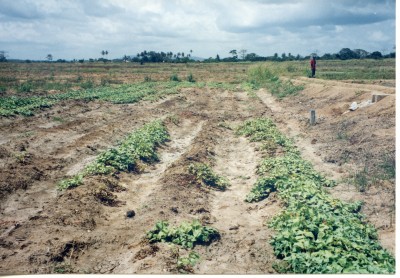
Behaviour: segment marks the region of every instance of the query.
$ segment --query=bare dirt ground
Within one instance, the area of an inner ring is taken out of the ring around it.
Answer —
[[[365,200],[364,212],[368,220],[378,228],[382,245],[395,254],[395,180],[373,183],[360,192],[347,178],[367,163],[370,168],[377,167],[383,154],[395,151],[395,88],[378,84],[370,85],[312,79],[299,79],[294,81],[305,85],[305,90],[296,96],[277,101],[264,90],[257,91],[258,99],[244,92],[233,92],[216,89],[185,89],[179,94],[159,101],[125,105],[116,105],[100,102],[66,102],[28,118],[20,117],[0,120],[0,197],[1,201],[0,216],[0,274],[61,273],[167,274],[177,272],[176,261],[178,256],[187,255],[187,251],[163,243],[149,244],[145,239],[146,234],[159,220],[167,220],[173,225],[196,219],[219,230],[222,238],[206,246],[197,246],[193,249],[202,257],[192,270],[196,274],[261,274],[276,273],[272,267],[276,259],[268,240],[273,232],[264,224],[283,208],[274,194],[262,202],[250,204],[243,200],[257,178],[255,170],[261,156],[256,145],[234,134],[234,128],[248,119],[264,116],[272,117],[285,134],[294,138],[305,159],[311,161],[316,169],[338,181],[339,185],[330,191],[335,197],[345,200]],[[84,185],[62,192],[56,190],[57,181],[80,171],[102,151],[112,146],[133,130],[154,119],[165,118],[171,140],[159,149],[160,162],[145,166],[141,173],[123,173],[116,177],[91,177],[86,179]],[[208,162],[217,173],[227,178],[231,185],[226,191],[217,191],[201,186],[188,171],[189,164],[194,162]],[[391,94],[379,102],[349,113],[348,106],[355,101],[360,103],[371,98],[371,94],[376,92]],[[318,123],[314,127],[308,124],[309,109],[316,109]],[[128,210],[135,210],[134,218],[125,217]]]

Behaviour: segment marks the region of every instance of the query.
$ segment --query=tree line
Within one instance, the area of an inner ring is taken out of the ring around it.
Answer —
[[[279,56],[278,52],[271,56],[261,56],[254,53],[247,53],[247,50],[243,49],[239,50],[234,49],[229,51],[230,57],[220,58],[219,53],[215,57],[210,57],[201,61],[206,62],[230,62],[249,61],[253,62],[258,61],[288,61],[309,59],[311,55],[321,60],[329,60],[338,59],[342,60],[355,59],[372,59],[395,58],[395,51],[385,55],[378,51],[368,52],[362,49],[356,49],[352,50],[348,48],[343,48],[337,53],[326,53],[320,56],[316,53],[313,53],[307,56],[302,56],[299,54],[295,55],[283,53]],[[153,62],[151,63],[164,62],[186,63],[196,61],[197,59],[191,57],[192,50],[185,56],[185,52],[179,52],[175,54],[172,52],[167,52],[145,51],[138,53],[135,57],[125,56],[120,60],[125,61],[144,63]]]
[[[232,50],[228,53],[232,56],[225,58],[221,59],[218,53],[215,58],[211,57],[205,60],[205,62],[226,62],[249,61],[289,61],[310,59],[311,56],[313,56],[320,60],[333,60],[366,59],[376,59],[391,58],[395,58],[395,52],[390,52],[392,53],[384,55],[380,51],[368,52],[362,49],[356,49],[352,50],[348,48],[343,48],[337,53],[326,53],[320,56],[316,53],[312,53],[307,56],[302,56],[299,54],[295,55],[283,53],[280,55],[277,53],[271,56],[260,56],[255,53],[247,53],[247,50],[243,49],[239,51],[235,50]]]
[[[320,60],[331,60],[338,59],[342,60],[355,59],[372,59],[395,58],[395,52],[383,55],[380,51],[369,52],[362,49],[356,49],[352,50],[348,48],[343,48],[337,53],[326,53],[321,56],[317,55],[317,51],[307,56],[295,55],[283,53],[279,56],[278,52],[271,56],[261,56],[254,53],[249,53],[244,49],[239,50],[234,49],[228,52],[230,56],[221,59],[218,53],[215,57],[210,57],[206,59],[193,58],[192,55],[193,51],[191,49],[189,53],[179,52],[175,53],[171,52],[143,51],[132,56],[125,55],[118,59],[109,60],[107,57],[110,51],[106,50],[103,50],[99,53],[103,56],[101,58],[84,60],[86,59],[73,60],[70,62],[102,62],[106,63],[111,61],[116,62],[135,62],[143,64],[146,63],[158,63],[162,62],[179,63],[185,63],[198,61],[207,62],[233,62],[248,61],[252,62],[261,61],[286,61],[303,60],[308,59],[313,56]],[[0,51],[0,62],[8,62],[7,58],[6,51]],[[53,54],[48,54],[45,58],[46,61],[51,62],[53,61]],[[68,62],[66,59],[59,59],[54,62]],[[29,60],[25,60],[25,62],[32,62]]]

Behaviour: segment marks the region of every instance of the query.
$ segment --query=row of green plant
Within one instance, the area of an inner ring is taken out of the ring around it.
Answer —
[[[157,120],[143,126],[130,134],[116,147],[111,148],[103,152],[90,164],[80,173],[68,179],[61,181],[58,185],[59,189],[66,189],[78,186],[78,185],[82,184],[84,176],[97,175],[104,175],[119,172],[128,172],[136,169],[138,161],[142,161],[148,163],[158,161],[158,156],[156,150],[157,147],[169,139],[168,133],[162,121],[161,120]]]
[[[18,93],[29,93],[37,91],[44,91],[55,90],[63,92],[69,90],[73,87],[79,87],[82,89],[87,89],[96,87],[94,80],[90,78],[86,79],[79,75],[76,79],[71,79],[63,81],[55,81],[53,75],[52,77],[39,79],[29,79],[25,81],[18,82],[16,78],[9,78],[5,77],[0,79],[0,87],[3,88],[0,92],[12,91]],[[102,78],[99,85],[104,86],[104,85],[114,83],[110,78]]]
[[[185,222],[176,227],[170,226],[167,221],[161,221],[157,222],[154,228],[147,233],[147,237],[150,243],[159,242],[168,242],[176,244],[186,248],[192,249],[196,245],[208,244],[220,237],[219,231],[209,226],[204,226],[197,220],[195,220],[191,223]]]
[[[100,87],[83,90],[76,90],[58,94],[43,96],[27,96],[29,97],[20,96],[0,97],[0,116],[9,116],[17,114],[28,116],[33,115],[35,110],[43,108],[47,108],[61,101],[68,100],[84,100],[88,101],[97,100],[101,100],[119,104],[124,103],[134,103],[143,100],[155,100],[165,95],[177,93],[179,88],[184,87],[189,84],[174,82],[145,82],[126,85],[122,85],[115,87]]]
[[[138,102],[142,100],[156,100],[164,96],[178,93],[179,89],[191,87],[203,88],[205,87],[214,88],[235,89],[224,83],[212,82],[206,83],[204,82],[170,81],[168,82],[145,82],[115,86],[106,86],[93,88],[89,88],[84,90],[72,90],[65,93],[53,94],[42,96],[14,96],[0,97],[0,116],[10,116],[17,115],[32,116],[36,110],[50,107],[62,101],[71,100],[82,100],[89,101],[98,100],[105,101],[117,104],[132,103]]]
[[[248,73],[248,82],[259,88],[264,87],[268,89],[270,93],[279,98],[283,98],[290,95],[294,95],[305,88],[299,85],[295,85],[289,80],[284,81],[279,78],[267,64],[262,65],[254,66],[249,68]]]
[[[209,165],[202,163],[193,163],[189,165],[189,173],[195,176],[200,183],[204,185],[209,186],[216,189],[224,191],[228,187],[230,186],[229,182],[223,177],[217,174],[213,171]]]
[[[271,140],[284,149],[282,155],[266,157],[260,164],[257,172],[261,177],[257,182],[251,193],[247,197],[247,201],[258,201],[267,197],[271,192],[276,191],[278,196],[285,205],[285,210],[270,221],[269,226],[277,231],[270,242],[273,246],[275,255],[282,261],[274,266],[278,272],[287,273],[376,273],[382,274],[395,272],[395,259],[379,245],[376,229],[366,221],[365,217],[359,213],[362,202],[348,203],[334,198],[325,191],[324,187],[335,185],[332,181],[328,180],[315,171],[310,164],[302,159],[299,152],[290,140],[284,137],[269,119],[262,118],[246,122],[239,128],[238,133],[247,136],[252,140],[264,143],[264,146],[269,146]]]
[[[54,103],[54,101],[39,96],[37,97],[23,97],[12,96],[8,97],[0,97],[0,116],[12,116],[17,114],[27,116],[33,115],[35,110],[51,107]]]
[[[283,151],[288,152],[300,154],[295,145],[293,141],[282,134],[276,127],[275,123],[271,119],[265,118],[258,118],[260,119],[246,121],[240,126],[236,129],[236,134],[247,137],[251,142],[261,142],[262,146],[262,149],[275,149],[279,147],[283,147]]]

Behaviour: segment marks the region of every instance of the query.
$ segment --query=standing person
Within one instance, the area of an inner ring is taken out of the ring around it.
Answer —
[[[315,56],[312,56],[310,62],[312,72],[312,76],[310,77],[315,78],[316,64],[316,60]]]

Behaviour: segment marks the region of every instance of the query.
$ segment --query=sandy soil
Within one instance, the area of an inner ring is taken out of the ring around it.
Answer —
[[[199,274],[262,274],[275,273],[272,266],[276,259],[268,240],[273,232],[264,224],[283,208],[274,194],[262,202],[251,204],[243,200],[257,178],[255,171],[260,155],[257,145],[235,135],[233,129],[245,120],[262,116],[272,117],[284,133],[294,138],[305,159],[311,161],[317,169],[340,183],[330,191],[335,197],[345,200],[365,200],[364,212],[368,220],[378,228],[383,246],[394,253],[395,247],[395,180],[373,183],[361,193],[347,178],[366,164],[366,152],[371,170],[380,163],[381,155],[395,151],[395,88],[377,84],[371,85],[313,79],[299,79],[294,82],[305,84],[305,90],[297,96],[277,101],[264,90],[257,91],[258,99],[244,92],[232,92],[215,89],[184,89],[180,94],[155,102],[145,102],[129,105],[113,105],[101,102],[65,102],[30,118],[0,119],[0,203],[0,274],[58,273],[168,274],[177,273],[176,258],[189,252],[163,243],[149,244],[145,239],[146,234],[159,220],[167,220],[173,225],[196,219],[219,230],[222,238],[206,246],[197,246],[193,249],[202,257],[190,271]],[[112,146],[133,130],[156,118],[165,119],[171,140],[159,149],[160,163],[145,165],[140,173],[122,173],[115,177],[88,177],[82,186],[62,192],[56,190],[57,181],[80,171],[102,151]],[[201,186],[188,171],[188,166],[194,162],[209,163],[216,172],[227,178],[231,185],[226,191],[217,191]],[[362,102],[369,99],[376,92],[391,94],[377,103],[348,113],[348,107],[353,101]],[[317,109],[317,125],[308,125],[309,109]],[[125,217],[128,210],[135,210],[134,218]],[[105,195],[110,197],[106,200],[98,198]]]

